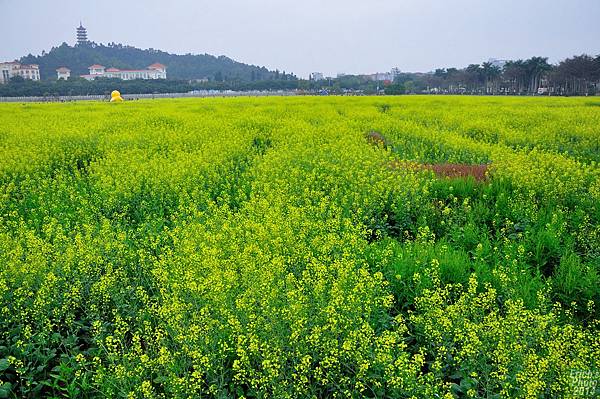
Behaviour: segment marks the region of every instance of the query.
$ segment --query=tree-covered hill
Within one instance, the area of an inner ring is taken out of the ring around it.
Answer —
[[[110,43],[108,45],[92,43],[73,46],[64,43],[38,56],[30,55],[21,58],[20,62],[40,65],[41,79],[55,79],[57,67],[65,66],[71,69],[72,76],[87,74],[89,65],[96,64],[123,69],[140,69],[157,62],[167,65],[167,76],[171,79],[201,79],[206,78],[217,81],[228,80],[254,81],[259,80],[281,79],[286,80],[296,78],[292,75],[281,74],[277,71],[270,71],[264,67],[244,64],[223,56],[216,57],[208,54],[198,55],[187,54],[183,55],[171,54],[163,51],[152,49],[141,49],[120,44]]]

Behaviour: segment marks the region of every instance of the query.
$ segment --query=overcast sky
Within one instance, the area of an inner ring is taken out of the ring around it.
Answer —
[[[139,1],[53,0],[0,0],[0,61],[12,60],[29,53],[37,54],[63,42],[74,44],[76,27],[81,19],[88,31],[89,39],[99,43],[118,42],[144,48],[156,48],[175,53],[205,53],[228,56],[239,61],[293,72],[304,78],[316,70],[334,76],[338,73],[363,73],[388,71],[396,66],[405,71],[429,71],[439,67],[453,66],[460,67],[494,58],[505,59],[527,58],[536,55],[548,56],[553,63],[570,55],[583,53],[600,54],[600,0],[271,0],[147,0]]]

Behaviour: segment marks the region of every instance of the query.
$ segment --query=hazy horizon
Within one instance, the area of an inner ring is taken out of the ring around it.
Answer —
[[[99,43],[117,42],[143,48],[153,48],[180,54],[186,53],[224,55],[237,61],[295,73],[302,78],[313,72],[322,72],[327,75],[383,72],[395,67],[412,72],[426,72],[441,67],[463,67],[471,63],[480,63],[490,58],[513,59],[546,56],[554,63],[566,57],[583,53],[594,55],[600,53],[600,2],[593,0],[550,1],[534,0],[507,0],[499,4],[473,0],[438,1],[434,0],[374,0],[367,2],[332,0],[324,4],[314,0],[279,2],[272,0],[227,0],[217,3],[202,1],[176,0],[168,4],[154,0],[133,3],[113,4],[96,2],[92,4],[69,0],[58,3],[44,2],[36,4],[14,0],[0,0],[0,36],[5,38],[0,49],[0,62],[12,60],[28,54],[38,54],[64,42],[74,45],[76,28],[81,20],[88,31],[89,39]]]

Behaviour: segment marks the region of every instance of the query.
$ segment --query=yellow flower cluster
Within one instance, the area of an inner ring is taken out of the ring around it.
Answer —
[[[130,102],[114,108],[100,103],[0,104],[0,397],[83,397],[178,398],[199,397],[284,398],[567,397],[575,392],[570,372],[598,370],[600,355],[598,311],[600,272],[600,174],[598,149],[600,108],[588,107],[583,99],[496,99],[414,96],[393,98],[281,98],[191,99]],[[439,178],[418,164],[489,164],[487,181]],[[366,137],[372,131],[386,137],[386,145],[374,145]]]

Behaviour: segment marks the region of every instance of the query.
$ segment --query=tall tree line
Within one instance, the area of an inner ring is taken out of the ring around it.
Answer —
[[[548,57],[535,57],[525,60],[514,60],[508,61],[501,67],[488,62],[480,64],[472,64],[463,69],[451,68],[438,69],[428,74],[402,74],[396,83],[405,84],[410,81],[411,91],[417,92],[459,94],[505,94],[518,95],[537,94],[560,95],[587,95],[600,93],[600,55],[594,57],[584,54],[568,58],[555,65],[548,63]]]
[[[117,89],[123,94],[181,93],[197,90],[231,90],[240,91],[293,90],[298,88],[298,80],[273,80],[247,81],[237,80],[197,82],[186,80],[144,80],[138,79],[125,81],[118,79],[100,79],[89,81],[79,78],[52,81],[48,80],[36,81],[26,80],[21,77],[14,77],[9,84],[0,84],[0,97],[13,97],[42,96],[47,97],[89,95],[109,95],[111,91]]]

